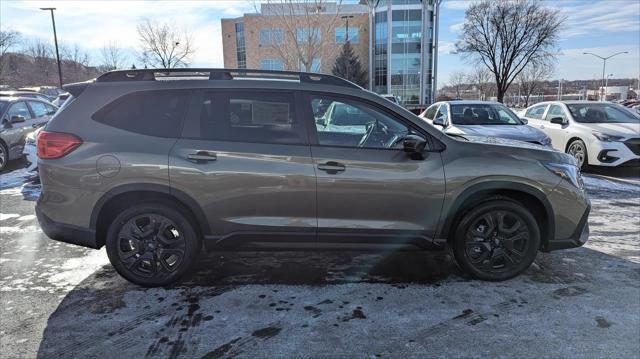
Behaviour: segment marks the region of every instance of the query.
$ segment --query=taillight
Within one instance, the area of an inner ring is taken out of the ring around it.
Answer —
[[[37,139],[37,157],[43,159],[54,159],[63,157],[71,152],[83,143],[77,136],[67,133],[49,132],[41,130]]]

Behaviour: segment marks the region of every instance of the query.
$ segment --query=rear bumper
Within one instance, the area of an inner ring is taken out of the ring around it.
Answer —
[[[571,237],[566,239],[557,239],[549,240],[545,249],[543,250],[547,252],[556,250],[574,248],[579,247],[585,244],[589,237],[589,233],[588,216],[590,211],[590,207],[591,206],[587,207],[576,228]]]
[[[87,247],[97,249],[101,247],[97,243],[95,230],[55,222],[48,217],[36,206],[35,210],[38,221],[43,232],[50,238],[54,240]]]

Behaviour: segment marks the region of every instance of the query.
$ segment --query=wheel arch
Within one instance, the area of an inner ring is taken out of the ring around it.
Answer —
[[[210,229],[203,211],[196,201],[184,192],[163,185],[155,184],[130,184],[117,187],[104,194],[96,203],[92,212],[90,219],[90,228],[96,231],[96,241],[99,246],[104,245],[108,225],[115,216],[119,210],[127,207],[131,202],[142,201],[163,201],[179,207],[192,222],[194,228],[201,237],[210,233]]]
[[[472,185],[457,196],[447,213],[438,237],[443,237],[450,241],[453,237],[452,233],[455,229],[457,222],[470,210],[477,205],[488,200],[499,198],[507,198],[517,202],[530,210],[538,223],[541,234],[541,249],[546,251],[549,240],[555,238],[555,222],[553,209],[543,192],[536,188],[526,184],[513,182],[499,181],[492,181]]]

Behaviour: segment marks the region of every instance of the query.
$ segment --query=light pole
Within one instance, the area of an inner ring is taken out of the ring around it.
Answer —
[[[349,41],[349,19],[355,17],[352,15],[345,15],[340,17],[346,21],[346,29],[345,46]],[[346,79],[349,80],[349,65],[347,62],[346,71]]]
[[[41,10],[50,11],[51,15],[52,22],[54,35],[54,39],[56,54],[57,63],[59,79],[59,85],[61,89],[62,87],[62,77],[61,64],[60,60],[59,53],[57,38],[56,28],[55,24],[54,11],[56,8],[51,7],[49,8],[40,8]]]
[[[603,60],[602,81],[603,90],[603,94],[601,97],[601,101],[604,101],[604,96],[605,98],[604,91],[605,91],[604,87],[606,86],[605,84],[606,78],[605,80],[606,62],[608,59],[621,54],[626,54],[629,52],[627,51],[622,51],[624,52],[619,52],[606,57],[603,57],[593,53],[589,52],[584,52],[583,54],[593,55],[594,56],[599,58]]]
[[[608,79],[614,75],[612,74],[608,74],[606,77],[605,84],[603,92],[604,92],[604,98],[605,102],[606,100],[607,93],[606,93],[608,86]]]

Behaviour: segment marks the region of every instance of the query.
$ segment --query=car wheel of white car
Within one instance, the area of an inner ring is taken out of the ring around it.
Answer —
[[[567,153],[574,157],[576,160],[578,167],[582,169],[588,165],[587,155],[587,151],[585,143],[581,140],[575,140],[570,143],[567,149]]]

